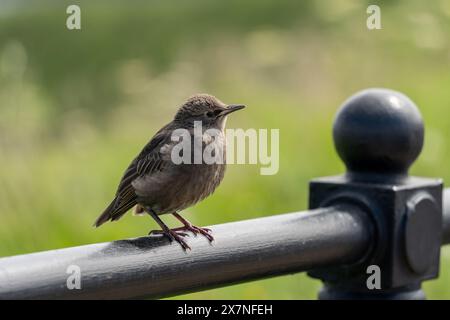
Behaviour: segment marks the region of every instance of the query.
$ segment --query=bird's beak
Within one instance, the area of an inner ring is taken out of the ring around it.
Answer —
[[[245,105],[228,105],[226,109],[223,111],[222,111],[220,115],[223,116],[227,115],[231,113],[245,108]]]

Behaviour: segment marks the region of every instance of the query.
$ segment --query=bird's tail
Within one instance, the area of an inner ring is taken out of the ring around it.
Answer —
[[[115,206],[117,199],[118,198],[114,198],[114,199],[110,204],[104,211],[96,220],[93,225],[94,227],[98,227],[100,226],[111,219],[114,212]]]

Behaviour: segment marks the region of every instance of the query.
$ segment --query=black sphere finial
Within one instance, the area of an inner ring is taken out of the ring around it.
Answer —
[[[419,155],[423,147],[424,129],[422,117],[416,105],[407,97],[401,93],[386,89],[368,89],[357,93],[344,102],[337,114],[334,123],[333,134],[336,150],[346,166],[349,174],[388,174],[406,176],[409,168]]]

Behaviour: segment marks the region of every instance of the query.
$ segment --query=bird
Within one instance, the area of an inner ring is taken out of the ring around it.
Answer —
[[[246,107],[241,104],[226,104],[210,94],[196,94],[191,97],[179,107],[172,121],[167,124],[158,131],[143,148],[126,169],[119,183],[114,199],[96,220],[93,226],[98,227],[108,221],[116,221],[134,207],[134,212],[139,215],[147,214],[155,220],[162,230],[150,230],[149,235],[162,235],[167,237],[171,242],[176,241],[185,250],[191,249],[184,238],[191,232],[195,235],[202,235],[212,242],[214,238],[210,229],[196,226],[181,216],[180,211],[192,206],[212,194],[223,180],[226,167],[226,142],[224,130],[228,115]],[[180,163],[173,161],[173,152],[180,139],[172,138],[181,130],[187,133],[187,137],[192,138],[190,144],[190,155],[184,153],[184,149],[178,154],[186,159],[191,160],[199,150],[201,156],[207,147],[221,153],[221,161],[187,161]],[[171,229],[161,220],[160,215],[171,214],[184,226]],[[201,124],[201,143],[195,143],[196,124]],[[215,135],[208,135],[209,128],[219,133]]]

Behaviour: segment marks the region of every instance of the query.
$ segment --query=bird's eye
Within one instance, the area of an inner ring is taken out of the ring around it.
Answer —
[[[208,117],[214,117],[218,116],[221,112],[221,110],[219,109],[215,109],[217,110],[207,112],[206,115]]]

